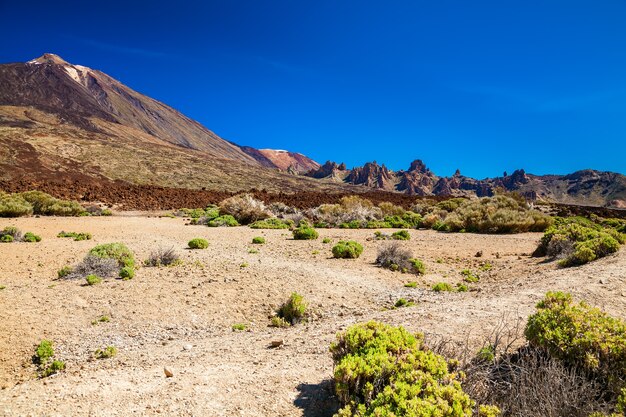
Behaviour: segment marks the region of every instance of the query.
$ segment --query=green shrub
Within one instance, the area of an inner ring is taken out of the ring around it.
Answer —
[[[104,209],[100,211],[100,216],[112,216],[113,213],[112,212],[110,209]]]
[[[133,267],[127,266],[125,266],[120,269],[119,277],[125,280],[129,280],[133,278],[134,278],[135,271]]]
[[[299,322],[305,318],[307,310],[307,302],[305,301],[303,296],[295,292],[294,292],[285,303],[284,302],[277,312],[278,317],[282,319],[289,324],[293,325]]]
[[[363,251],[363,246],[359,243],[355,241],[339,241],[332,249],[333,257],[338,258],[355,259],[359,257]]]
[[[207,240],[202,238],[194,238],[188,242],[188,247],[191,249],[204,249],[208,248],[209,244]]]
[[[338,416],[408,416],[431,417],[471,417],[474,403],[463,391],[456,375],[448,372],[448,364],[444,358],[427,349],[423,344],[423,334],[412,335],[401,327],[393,327],[375,322],[353,325],[344,332],[337,335],[337,341],[330,348],[335,365],[334,376],[335,390],[343,408],[339,411]]]
[[[418,259],[414,258],[412,258],[408,261],[411,263],[411,268],[413,272],[419,275],[421,275],[425,274],[425,267],[422,261]]]
[[[115,346],[107,346],[106,348],[102,349],[97,349],[94,353],[94,357],[97,359],[105,359],[113,357],[117,354],[118,350]]]
[[[471,283],[475,283],[479,281],[480,279],[479,275],[475,273],[468,269],[464,269],[459,273],[465,278],[463,278],[465,282]]]
[[[454,289],[452,285],[448,283],[444,282],[440,282],[438,283],[437,283],[432,286],[432,290],[436,292],[447,292],[454,291]]]
[[[394,305],[396,308],[409,307],[414,305],[414,303],[405,299],[406,298],[399,298]]]
[[[577,217],[570,218],[556,218],[554,225],[547,229],[538,247],[532,255],[537,256],[549,256],[553,258],[560,258],[559,265],[566,267],[571,266],[581,265],[615,252],[625,240],[625,236],[613,228],[604,226],[585,218]]]
[[[404,283],[404,287],[411,288],[416,288],[417,286],[417,282],[413,281],[409,282],[405,284]]]
[[[209,221],[208,220],[207,226],[212,227],[234,227],[239,226],[239,224],[237,220],[231,215],[223,215],[215,218]]]
[[[252,239],[252,243],[255,244],[265,244],[266,242],[264,237],[255,237]]]
[[[110,318],[108,316],[104,315],[93,321],[91,323],[92,325],[96,325],[100,323],[103,323],[110,322]]]
[[[35,363],[42,365],[46,364],[54,355],[53,341],[44,339],[40,343],[36,348],[35,353],[33,359]]]
[[[456,291],[459,292],[467,292],[469,289],[470,288],[466,285],[461,283],[457,283],[456,287]]]
[[[291,326],[290,325],[289,321],[288,323],[284,318],[278,316],[274,316],[271,320],[270,326],[273,327],[283,328]]]
[[[78,216],[86,212],[85,210],[78,202],[74,201],[60,200],[40,191],[30,191],[19,194],[23,199],[30,203],[33,209],[33,213],[37,215],[66,216]]]
[[[327,244],[332,242],[332,239],[331,239],[327,237],[323,239],[322,242],[322,243]]]
[[[581,368],[606,385],[610,391],[618,395],[625,386],[626,376],[626,323],[582,302],[577,304],[573,303],[571,295],[559,292],[548,292],[543,300],[537,304],[537,312],[529,317],[525,330],[525,334],[530,344],[543,350],[551,356],[561,360],[569,366]]]
[[[304,225],[303,225],[293,230],[293,236],[295,240],[316,240],[319,236],[318,232],[314,228]]]
[[[102,282],[102,278],[94,274],[90,274],[89,276],[88,274],[85,278],[87,285],[91,286],[94,285],[99,284]]]
[[[8,240],[9,239],[5,240],[6,242],[21,241],[23,237],[23,232],[22,234],[21,230],[16,227],[12,226],[8,226],[1,230],[0,231],[0,238],[5,237],[3,236],[8,236],[12,239]]]
[[[402,230],[400,231],[399,231],[392,233],[391,238],[395,240],[410,240],[410,235],[408,231],[406,230]]]
[[[543,231],[550,226],[552,219],[548,216],[538,211],[529,209],[525,201],[502,195],[487,197],[472,200],[462,199],[452,199],[441,202],[431,209],[431,213],[424,217],[423,224],[439,231],[453,232],[492,233],[518,233],[532,231]]]
[[[28,216],[33,214],[33,210],[32,205],[25,200],[18,194],[0,194],[0,217],[15,217]]]
[[[131,278],[134,274],[135,261],[133,253],[123,243],[109,243],[107,244],[102,244],[95,247],[90,250],[89,255],[104,259],[112,259],[118,262],[120,269],[119,274],[120,278],[127,279]]]
[[[244,331],[247,329],[247,325],[243,323],[237,323],[232,325],[232,330],[235,331]]]
[[[66,232],[62,231],[56,236],[60,238],[67,238],[65,237],[73,238],[75,242],[76,241],[91,240],[93,236],[89,233],[85,233],[81,232],[82,233],[72,232]]]
[[[261,220],[257,221],[249,225],[250,228],[255,229],[289,229],[294,226],[294,222],[291,220],[286,220],[275,218],[267,218],[269,219]]]
[[[62,278],[66,277],[73,272],[73,269],[69,266],[65,266],[57,271],[58,278]]]
[[[30,242],[32,243],[41,241],[41,237],[30,232],[26,232],[23,237],[22,240],[25,242]]]
[[[0,242],[6,243],[10,243],[14,241],[14,240],[13,236],[9,235],[1,235],[0,238]]]
[[[66,366],[64,362],[59,360],[53,360],[50,364],[41,371],[41,377],[44,378],[57,373],[65,369]]]

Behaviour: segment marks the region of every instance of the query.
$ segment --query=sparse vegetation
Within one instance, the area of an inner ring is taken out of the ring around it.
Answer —
[[[42,340],[36,348],[33,358],[33,362],[38,366],[39,376],[42,378],[48,377],[65,369],[65,363],[62,361],[53,359],[55,354],[52,341],[48,340]]]
[[[363,246],[359,243],[355,241],[339,241],[337,245],[332,248],[333,257],[336,258],[355,259],[359,257],[363,251]]]
[[[275,218],[267,218],[269,219],[261,220],[257,221],[249,225],[250,228],[255,229],[289,229],[294,226],[294,222],[291,220],[286,220]]]
[[[404,284],[404,287],[409,288],[416,288],[417,286],[417,282],[415,281],[411,281],[409,282]]]
[[[395,240],[410,240],[410,235],[408,231],[406,230],[402,230],[397,232],[392,233],[391,238]]]
[[[470,200],[461,198],[445,200],[427,208],[423,223],[424,227],[430,227],[436,230],[450,232],[497,233],[519,233],[533,231],[544,231],[552,224],[552,218],[538,211],[530,209],[524,200],[503,195],[496,196]]]
[[[463,278],[465,282],[471,283],[475,283],[479,281],[480,279],[479,275],[475,273],[468,269],[464,269],[459,273],[465,278]]]
[[[14,240],[13,236],[9,235],[0,235],[0,242],[5,243],[10,243],[14,241]]]
[[[341,417],[356,416],[430,416],[467,417],[471,416],[474,403],[467,394],[463,392],[458,376],[449,372],[449,363],[442,357],[425,348],[422,334],[411,334],[401,327],[391,327],[374,321],[363,324],[358,324],[337,335],[337,341],[330,348],[335,365],[334,375],[335,391],[341,403],[342,408],[337,415]]]
[[[265,244],[266,242],[264,237],[257,236],[252,239],[252,243],[255,244]]]
[[[100,323],[105,323],[110,322],[110,318],[108,316],[104,315],[96,319],[91,322],[92,325],[96,325]]]
[[[235,331],[243,331],[247,330],[247,325],[243,323],[237,323],[232,325],[232,330]]]
[[[144,265],[153,267],[170,266],[175,266],[181,264],[182,262],[179,255],[175,250],[173,246],[169,248],[159,248],[151,252],[151,253],[147,260],[144,261]]]
[[[432,290],[436,292],[449,292],[454,291],[454,287],[450,284],[445,282],[441,282],[437,283],[432,286]]]
[[[73,238],[75,242],[76,241],[91,240],[93,236],[89,233],[83,232],[79,233],[75,232],[67,232],[61,231],[57,236],[57,237],[62,238]]]
[[[73,269],[69,266],[65,266],[60,269],[57,271],[58,278],[64,278],[71,274],[73,271]]]
[[[332,242],[332,239],[331,239],[327,237],[323,239],[322,242],[322,243],[327,244]]]
[[[54,216],[78,216],[85,213],[85,209],[77,202],[57,199],[41,191],[28,191],[20,194],[20,196],[32,206],[33,214],[37,215]]]
[[[116,356],[118,351],[116,347],[114,346],[108,346],[103,349],[97,349],[94,353],[94,357],[97,359],[107,359]]]
[[[188,247],[191,249],[204,249],[208,248],[209,244],[207,240],[202,238],[194,238],[188,242]]]

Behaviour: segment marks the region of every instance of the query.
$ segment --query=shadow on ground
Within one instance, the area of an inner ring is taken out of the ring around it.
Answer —
[[[302,384],[298,385],[297,389],[299,393],[297,397],[294,401],[295,406],[303,410],[303,417],[332,417],[339,409],[339,404],[337,398],[334,393],[332,380],[324,380],[317,384]]]

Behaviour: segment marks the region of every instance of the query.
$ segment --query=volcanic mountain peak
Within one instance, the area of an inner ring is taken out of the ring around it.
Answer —
[[[32,64],[48,64],[67,65],[71,65],[59,56],[55,54],[51,53],[44,53],[43,55],[37,58],[27,62],[27,63]]]

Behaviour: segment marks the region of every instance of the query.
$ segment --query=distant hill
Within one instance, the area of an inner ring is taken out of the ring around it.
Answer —
[[[394,191],[421,196],[492,196],[497,190],[516,191],[529,199],[574,204],[626,208],[626,176],[618,173],[584,170],[567,175],[547,175],[539,176],[526,173],[522,168],[509,175],[505,173],[502,177],[490,178],[479,180],[464,176],[458,171],[451,177],[440,177],[435,174],[420,160],[414,160],[406,171],[393,171],[382,165],[372,162],[348,170],[345,166],[330,161],[306,174],[314,178],[324,178],[348,184],[364,186],[387,191]]]

